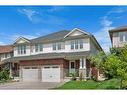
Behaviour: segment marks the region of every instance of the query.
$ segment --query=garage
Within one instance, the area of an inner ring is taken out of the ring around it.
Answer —
[[[42,82],[60,82],[60,66],[58,65],[50,65],[52,66],[48,65],[50,66],[43,66],[42,69]]]
[[[23,67],[22,72],[22,77],[23,81],[29,81],[27,82],[34,81],[38,81],[39,80],[38,77],[38,71],[39,71],[37,67]]]

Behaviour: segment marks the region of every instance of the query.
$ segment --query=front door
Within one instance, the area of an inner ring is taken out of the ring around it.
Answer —
[[[75,61],[70,61],[69,66],[69,73],[75,73],[75,69],[76,65],[75,66]]]

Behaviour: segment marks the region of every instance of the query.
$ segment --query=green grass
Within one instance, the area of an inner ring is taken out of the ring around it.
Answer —
[[[101,82],[97,82],[92,80],[84,81],[70,81],[66,83],[60,87],[54,89],[118,89],[119,87],[119,81],[116,79],[109,79],[111,80],[106,80]]]

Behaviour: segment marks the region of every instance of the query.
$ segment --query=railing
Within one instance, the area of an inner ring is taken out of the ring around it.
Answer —
[[[65,69],[63,70],[64,72],[64,77],[70,77],[71,76],[71,72],[70,74],[69,69]],[[87,68],[86,71],[86,78],[91,78],[91,68]],[[75,73],[76,77],[79,77],[79,69],[75,69],[74,75]]]

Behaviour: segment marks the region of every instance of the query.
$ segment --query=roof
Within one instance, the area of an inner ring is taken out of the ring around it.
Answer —
[[[8,53],[13,51],[13,46],[11,45],[6,45],[4,46],[0,46],[0,53]]]
[[[18,57],[14,57],[3,60],[3,62],[8,62],[17,61],[21,60],[19,61],[26,60],[32,60],[43,59],[47,59],[60,58],[65,58],[72,57],[73,54],[73,57],[77,57],[75,58],[80,57],[85,57],[89,55],[90,53],[90,51],[85,51],[83,52],[77,52],[63,53],[65,52],[59,53],[44,53],[36,55],[24,56]]]
[[[68,34],[70,31],[66,30],[63,30],[61,31],[49,34],[45,36],[43,36],[30,40],[32,44],[33,43],[37,43],[44,42],[42,43],[53,42],[60,41],[65,38],[63,37]]]
[[[123,25],[125,26],[121,26],[114,29],[109,30],[109,32],[114,32],[127,30],[127,25]]]
[[[109,30],[109,33],[111,41],[112,43],[112,34],[115,32],[119,32],[126,31],[127,29],[127,25],[123,25],[125,26],[122,26]]]

